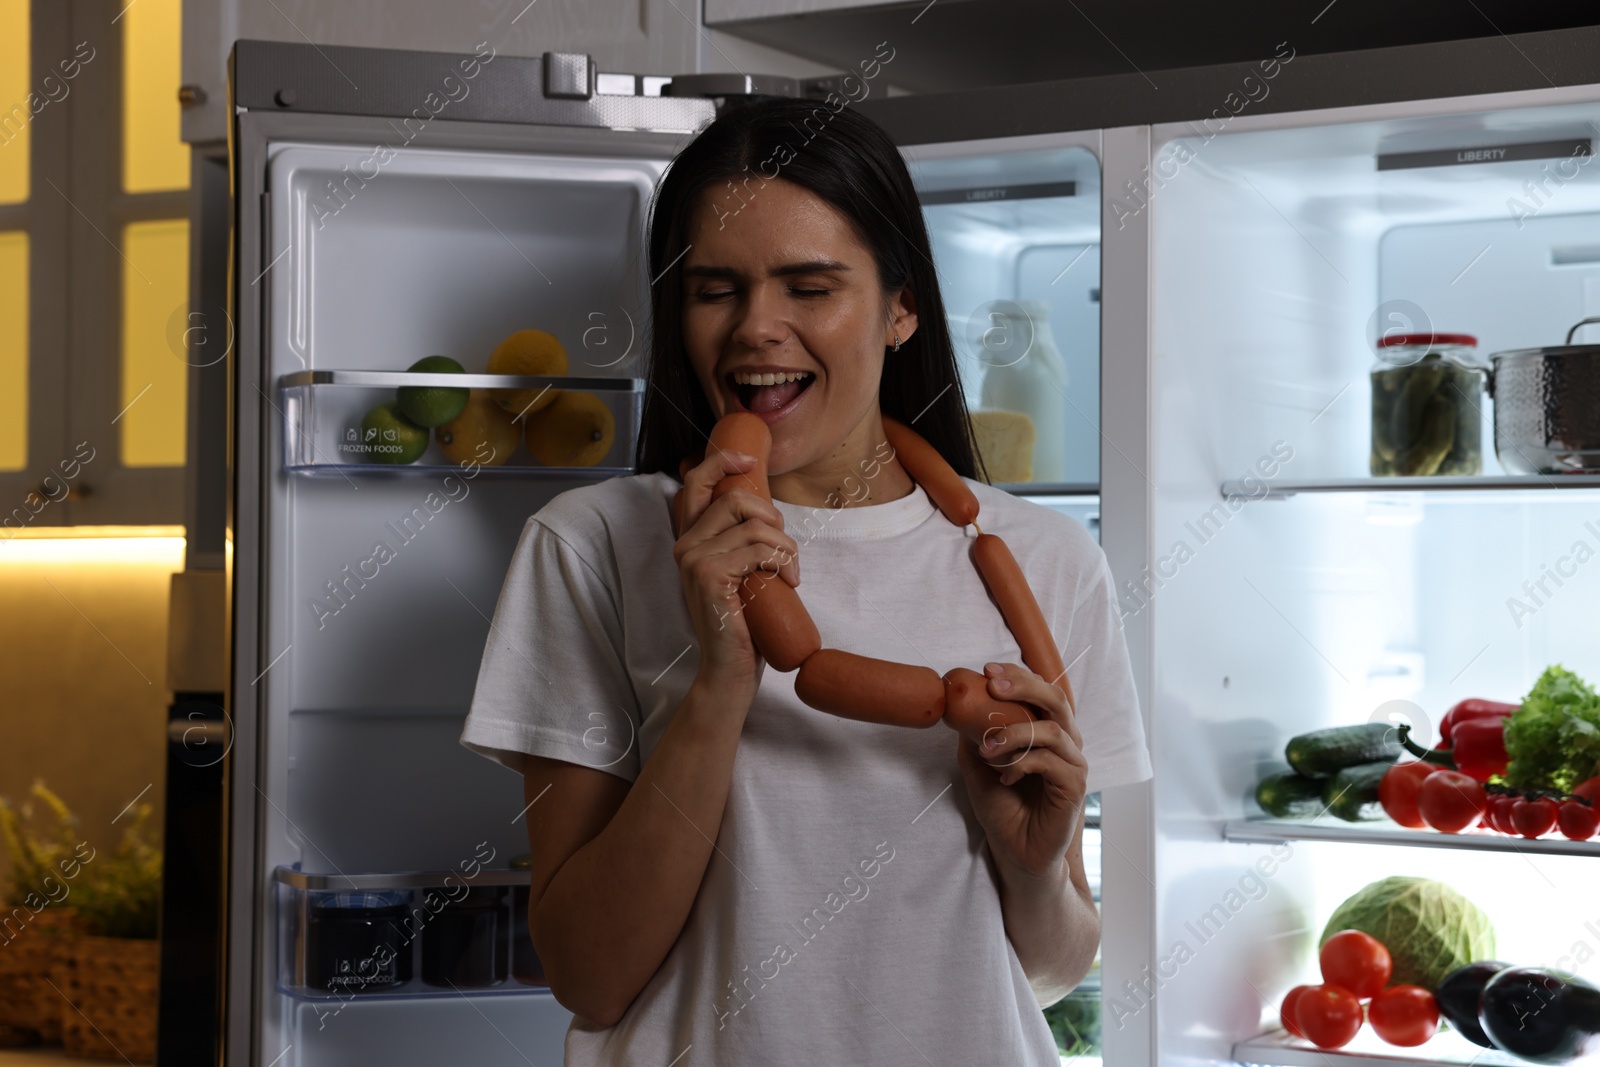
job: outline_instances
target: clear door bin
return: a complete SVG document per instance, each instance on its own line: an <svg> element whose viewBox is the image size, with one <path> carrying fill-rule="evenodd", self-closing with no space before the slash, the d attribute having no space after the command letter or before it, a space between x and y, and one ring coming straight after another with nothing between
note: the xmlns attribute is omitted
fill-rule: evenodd
<svg viewBox="0 0 1600 1067"><path fill-rule="evenodd" d="M285 375L281 380L285 470L303 475L393 472L458 473L471 477L484 472L593 479L630 474L642 408L644 378L309 370Z"/></svg>
<svg viewBox="0 0 1600 1067"><path fill-rule="evenodd" d="M525 869L481 869L474 875L451 871L367 875L311 874L282 866L276 870L277 914L277 986L280 992L301 999L346 1001L379 997L416 997L549 992L528 940L527 923L514 921L514 900L526 911L529 872Z"/></svg>

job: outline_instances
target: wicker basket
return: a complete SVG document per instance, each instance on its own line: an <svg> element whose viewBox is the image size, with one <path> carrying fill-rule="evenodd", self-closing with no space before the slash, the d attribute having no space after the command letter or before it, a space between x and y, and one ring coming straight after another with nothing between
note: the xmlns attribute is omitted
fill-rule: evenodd
<svg viewBox="0 0 1600 1067"><path fill-rule="evenodd" d="M139 1065L153 1062L155 1056L158 1000L159 941L155 939L126 939L81 935L67 961L58 968L59 984L71 1003L60 1002L61 1037L64 1051L69 1055L131 1061Z"/></svg>
<svg viewBox="0 0 1600 1067"><path fill-rule="evenodd" d="M35 915L23 906L1 906L0 920L10 919L0 926L0 1026L35 1031L41 1041L52 1044L61 1041L61 1009L64 1005L62 994L51 986L52 971L61 961L70 958L73 946L81 935L72 908L48 906Z"/></svg>

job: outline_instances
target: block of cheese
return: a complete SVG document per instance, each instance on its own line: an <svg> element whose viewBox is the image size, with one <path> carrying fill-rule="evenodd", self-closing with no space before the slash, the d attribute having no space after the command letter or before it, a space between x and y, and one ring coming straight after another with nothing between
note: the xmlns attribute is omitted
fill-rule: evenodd
<svg viewBox="0 0 1600 1067"><path fill-rule="evenodd" d="M992 483L1024 483L1032 480L1032 457L1036 435L1031 417L1023 413L1001 410L975 410L969 412L974 439L984 466Z"/></svg>

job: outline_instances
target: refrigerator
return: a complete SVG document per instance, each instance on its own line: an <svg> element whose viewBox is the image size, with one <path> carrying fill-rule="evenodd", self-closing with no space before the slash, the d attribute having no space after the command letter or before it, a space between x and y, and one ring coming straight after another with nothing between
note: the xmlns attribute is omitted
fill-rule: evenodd
<svg viewBox="0 0 1600 1067"><path fill-rule="evenodd" d="M900 144L922 197L969 401L981 409L986 377L1012 366L991 331L1046 321L1063 373L1046 394L1064 461L1059 478L1005 488L1077 517L1099 536L1114 573L1156 778L1105 792L1084 838L1103 917L1102 955L1082 989L1053 1012L1066 1062L1093 1065L1519 1063L1446 1032L1414 1050L1382 1045L1367 1029L1343 1050L1320 1050L1285 1034L1276 1021L1285 990L1317 981L1316 938L1337 903L1373 879L1406 874L1446 881L1494 918L1501 960L1567 968L1597 983L1594 843L1397 831L1391 824L1265 819L1252 797L1293 736L1321 727L1390 720L1400 700L1423 736L1463 696L1517 701L1550 663L1600 679L1600 565L1582 565L1532 603L1524 588L1600 537L1600 478L1508 475L1495 459L1492 400L1481 400L1481 474L1428 480L1370 476L1374 341L1417 330L1474 334L1479 354L1556 343L1600 301L1600 32L1584 29L1314 56L1290 39L1257 61L859 102ZM231 649L223 1037L228 1065L559 1061L568 1014L538 985L430 986L419 942L407 983L355 993L310 988L312 905L344 895L379 909L469 868L514 892L526 836L518 779L456 745L507 562L525 517L581 480L626 474L647 301L641 240L650 187L678 147L740 92L825 93L843 82L675 78L697 97L662 95L669 77L597 73L586 56L464 56L240 41L233 59L233 313L230 539ZM393 468L365 459L363 412L394 395L397 374L424 355L449 354L475 374L501 338L524 327L553 331L617 421L617 447L595 468L539 469L525 455L468 476L436 452Z"/></svg>
<svg viewBox="0 0 1600 1067"><path fill-rule="evenodd" d="M1339 902L1381 877L1427 877L1457 890L1492 919L1500 961L1567 970L1596 983L1591 911L1600 880L1596 842L1398 829L1394 823L1263 819L1251 797L1257 779L1284 766L1284 743L1313 728L1409 720L1425 745L1437 743L1440 717L1459 700L1478 696L1517 704L1551 664L1600 678L1599 580L1570 561L1594 547L1600 480L1592 474L1521 474L1515 450L1496 451L1496 423L1512 428L1508 391L1462 391L1482 469L1467 476L1373 477L1380 430L1390 425L1376 341L1414 332L1475 337L1477 356L1561 344L1574 324L1600 312L1600 172L1592 166L1600 125L1600 87L1593 61L1562 62L1594 44L1592 30L1410 55L1412 77L1454 70L1487 51L1494 59L1474 76L1484 91L1276 114L1239 113L1216 135L1198 122L1151 123L1148 154L1159 185L1148 197L1149 547L1124 606L1149 615L1154 781L1152 998L1138 977L1113 1011L1154 1017L1155 1058L1162 1063L1354 1064L1358 1062L1527 1063L1445 1031L1416 1049L1385 1044L1367 1027L1335 1053L1283 1035L1277 1009L1290 986L1320 982L1316 941ZM1368 69L1397 72L1403 65L1378 53ZM1280 68L1279 82L1295 79L1304 56Z"/></svg>
<svg viewBox="0 0 1600 1067"><path fill-rule="evenodd" d="M1316 728L1409 720L1429 744L1447 707L1468 696L1519 702L1549 665L1560 664L1591 681L1600 673L1594 614L1600 580L1575 561L1592 557L1599 481L1593 474L1525 475L1498 462L1494 396L1472 393L1482 470L1450 477L1373 477L1376 342L1411 332L1473 335L1478 355L1563 343L1571 326L1597 313L1595 135L1600 129L1600 34L1588 29L1322 55L1299 54L1289 38L1255 62L988 90L961 101L911 97L878 103L876 113L911 155L969 128L1032 136L1070 124L1100 129L1102 150L1100 512L1152 749L1155 779L1102 798L1102 1054L1107 1064L1245 1064L1359 1067L1381 1063L1527 1063L1445 1031L1414 1049L1385 1044L1367 1026L1345 1047L1328 1051L1286 1034L1278 1021L1284 992L1319 980L1317 941L1336 906L1365 885L1392 875L1438 880L1468 898L1494 922L1498 959L1598 979L1589 904L1598 889L1595 842L1401 829L1388 820L1268 819L1253 799L1258 780L1285 767L1286 742Z"/></svg>
<svg viewBox="0 0 1600 1067"><path fill-rule="evenodd" d="M227 823L221 1043L228 1066L559 1062L569 1015L542 984L519 911L527 830L520 778L457 744L506 570L525 520L556 494L585 482L630 473L641 396L648 303L644 240L650 191L675 152L730 102L749 95L825 95L828 85L775 77L663 76L599 72L588 55L446 54L239 41L230 60L233 237L228 267L236 348L231 364ZM977 338L963 353L964 388L976 400L991 364L1013 372L1035 343L1031 319L1023 342L994 355L994 308L1037 299L1059 371L1045 425L1069 460L1045 480L1007 486L1098 529L1099 135L1074 132L1038 139L950 144L915 161L957 335ZM559 387L599 397L616 429L613 444L589 466L541 466L520 445L507 463L443 450L436 435L414 459L403 428L374 414L410 387L543 388L552 377L486 375L487 357L505 337L529 328L554 334L569 356ZM415 361L439 354L458 360L465 372L406 373ZM1097 984L1089 980L1073 1001L1079 1016L1097 1014Z"/></svg>

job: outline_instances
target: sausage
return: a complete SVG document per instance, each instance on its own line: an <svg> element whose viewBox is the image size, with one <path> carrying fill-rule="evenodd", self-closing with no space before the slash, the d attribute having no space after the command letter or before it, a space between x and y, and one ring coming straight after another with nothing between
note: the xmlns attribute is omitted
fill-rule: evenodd
<svg viewBox="0 0 1600 1067"><path fill-rule="evenodd" d="M940 722L945 710L945 683L933 669L886 661L826 647L812 654L802 663L795 680L795 693L811 708L852 719L887 725L921 728Z"/></svg>
<svg viewBox="0 0 1600 1067"><path fill-rule="evenodd" d="M1069 708L1075 709L1075 700L1057 647L1044 617L1021 569L1007 546L997 535L985 533L976 537L971 551L974 563L1010 630L1017 641L1025 664L1030 670L1058 686L1065 694Z"/></svg>
<svg viewBox="0 0 1600 1067"><path fill-rule="evenodd" d="M731 412L718 420L710 435L707 451L722 450L747 453L756 457L757 463L750 471L732 473L724 476L713 490L713 500L735 487L744 488L771 502L768 481L768 465L771 443L770 429L760 417L750 412Z"/></svg>
<svg viewBox="0 0 1600 1067"><path fill-rule="evenodd" d="M972 524L978 516L979 504L971 489L938 452L913 430L888 416L881 416L885 434L902 465L949 521L961 527Z"/></svg>
<svg viewBox="0 0 1600 1067"><path fill-rule="evenodd" d="M999 700L989 694L986 676L967 668L957 667L944 674L945 692L944 722L969 738L975 744L979 744L990 730L1014 723L1035 721L1036 717L1028 705L1017 701Z"/></svg>
<svg viewBox="0 0 1600 1067"><path fill-rule="evenodd" d="M777 576L757 571L740 583L739 594L753 643L766 661L781 673L795 670L822 647L819 632L793 586ZM737 487L746 489L771 502L767 471L771 442L770 431L761 417L748 412L733 412L721 418L711 432L709 447L748 453L757 457L757 465L748 472L725 475L713 489L713 500Z"/></svg>
<svg viewBox="0 0 1600 1067"><path fill-rule="evenodd" d="M746 622L756 648L771 666L782 672L794 671L822 647L819 631L802 602L796 589L775 573L758 570L744 577L738 590Z"/></svg>

